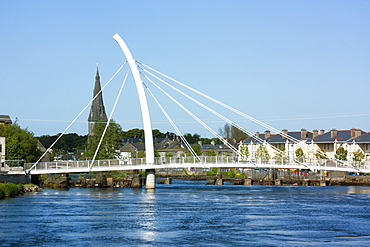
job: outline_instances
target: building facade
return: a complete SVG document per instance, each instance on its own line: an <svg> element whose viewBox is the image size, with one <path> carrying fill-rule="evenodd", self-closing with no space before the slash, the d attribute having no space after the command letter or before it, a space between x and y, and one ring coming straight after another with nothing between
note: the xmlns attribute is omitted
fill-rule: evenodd
<svg viewBox="0 0 370 247"><path fill-rule="evenodd" d="M245 152L238 160L253 160L261 158L261 150L265 150L265 155L271 158L277 158L282 157L290 159L297 159L297 150L302 149L298 152L306 159L315 159L324 158L335 159L338 148L342 148L347 152L346 159L351 161L354 160L359 153L363 153L362 161L366 161L370 160L370 133L354 128L347 130L339 130L333 129L326 132L323 130L314 130L311 132L301 128L301 131L289 131L285 129L278 134L271 134L268 130L261 134L257 132L256 134L240 142L238 149L241 153Z"/></svg>

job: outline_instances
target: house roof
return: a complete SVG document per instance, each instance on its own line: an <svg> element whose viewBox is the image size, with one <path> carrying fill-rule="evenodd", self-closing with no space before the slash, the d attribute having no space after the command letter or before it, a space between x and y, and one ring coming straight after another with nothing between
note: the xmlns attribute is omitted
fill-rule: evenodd
<svg viewBox="0 0 370 247"><path fill-rule="evenodd" d="M325 133L314 138L313 139L314 142L319 143L329 143L337 141L338 142L346 142L350 141L353 137L351 135L351 130L332 130ZM332 137L332 131L336 131L337 134L336 135ZM361 131L361 135L365 133L364 131Z"/></svg>
<svg viewBox="0 0 370 247"><path fill-rule="evenodd" d="M288 139L284 137L280 134L271 134L267 139L265 134L258 134L258 137L263 140L269 143L285 143L287 140ZM301 135L302 131L292 131L287 133L290 136L298 140L302 140L302 136ZM247 144L251 143L252 142L260 143L261 141L256 139L255 137L250 137L242 141L242 143ZM303 140L311 141L313 136L313 133L308 131L306 131L306 135L304 139L303 137Z"/></svg>
<svg viewBox="0 0 370 247"><path fill-rule="evenodd" d="M353 138L350 140L348 141L353 141L353 140L358 143L370 143L370 132L368 132L358 137Z"/></svg>
<svg viewBox="0 0 370 247"><path fill-rule="evenodd" d="M11 124L12 124L12 121L9 115L0 115L0 123Z"/></svg>

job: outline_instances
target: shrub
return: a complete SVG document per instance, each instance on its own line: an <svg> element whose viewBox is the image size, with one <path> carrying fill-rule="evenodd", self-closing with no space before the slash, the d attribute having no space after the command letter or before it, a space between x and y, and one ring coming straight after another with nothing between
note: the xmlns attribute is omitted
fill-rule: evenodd
<svg viewBox="0 0 370 247"><path fill-rule="evenodd" d="M24 185L22 184L17 184L16 187L17 185L18 193L20 193L24 191Z"/></svg>
<svg viewBox="0 0 370 247"><path fill-rule="evenodd" d="M0 191L2 191L3 192L5 196L13 196L18 194L18 188L16 184L10 183L3 183L5 184L0 184Z"/></svg>

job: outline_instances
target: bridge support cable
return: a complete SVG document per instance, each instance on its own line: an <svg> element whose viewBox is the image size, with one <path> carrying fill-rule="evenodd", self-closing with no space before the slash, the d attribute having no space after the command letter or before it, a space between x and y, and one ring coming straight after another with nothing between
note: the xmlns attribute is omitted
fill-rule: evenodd
<svg viewBox="0 0 370 247"><path fill-rule="evenodd" d="M104 129L101 137L97 147L94 154L93 158L90 164L89 165L89 170L91 171L96 157L101 145L106 132L111 120L116 107L119 99L121 95L122 91L127 79L130 69L128 69L121 86L119 92L117 96L111 112L107 122Z"/></svg>
<svg viewBox="0 0 370 247"><path fill-rule="evenodd" d="M223 138L216 132L200 119L184 106L170 95L164 90L159 86L152 80L145 75L143 73L142 75L163 93L174 102L181 108L186 112L192 117L205 128L213 134L221 141L227 146L234 152L241 156L242 156L242 154L226 140Z"/></svg>
<svg viewBox="0 0 370 247"><path fill-rule="evenodd" d="M299 140L275 128L256 119L230 106L226 105L226 104L211 97L189 86L158 71L151 67L140 62L136 61L139 64L149 69L170 80L206 98L214 102L219 105L220 105L241 116L249 120L270 130L281 135L291 141L299 145L301 144ZM251 137L259 141L261 141L257 135L253 134L252 133ZM282 151L274 147L278 152L282 152ZM308 146L309 149L312 149L312 146ZM320 153L320 149L316 151ZM148 73L146 69L145 71ZM233 125L236 127L238 126Z"/></svg>
<svg viewBox="0 0 370 247"><path fill-rule="evenodd" d="M26 174L30 174L31 170L35 168L36 166L53 147L66 132L77 120L82 114L91 104L101 93L109 84L113 79L121 70L125 65L126 65L127 61L122 65L120 67L107 82L101 89L89 102L75 118L67 127L58 137L50 146L42 155L29 169L25 171Z"/></svg>
<svg viewBox="0 0 370 247"><path fill-rule="evenodd" d="M222 119L228 123L232 125L241 131L251 136L255 135L242 127L236 123L219 113L207 106L190 96L179 89L168 83L150 72L144 69L139 66L140 69L152 76L163 83L171 88L184 96L200 106L218 117ZM254 138L259 141L263 143L265 141L256 135ZM283 152L282 151L273 146L270 146L274 149L279 152Z"/></svg>
<svg viewBox="0 0 370 247"><path fill-rule="evenodd" d="M165 110L157 99L152 92L146 85L144 82L144 86L148 91L149 93L155 101L161 110L164 115L165 115L167 119L170 123L172 127L173 127L177 134L183 142L187 148L191 153L199 162L201 161L199 157L188 142L184 137L182 133L178 128L176 125Z"/></svg>
<svg viewBox="0 0 370 247"><path fill-rule="evenodd" d="M264 143L268 144L271 148L279 153L283 153L283 151L266 142L261 138L260 137L253 134L249 131L219 113L207 106L175 87L150 72L139 66L139 68L171 88L184 96L200 106L230 124L238 129L243 132L251 136L255 136L253 138L262 143Z"/></svg>
<svg viewBox="0 0 370 247"><path fill-rule="evenodd" d="M157 70L137 61L136 62L153 71L157 73L186 88L210 100L234 112L235 113L248 119L255 123L256 123L285 137L286 138L291 140L295 142L298 142L299 140L286 134L281 131L254 118L230 106L226 105L226 104L211 97L187 85L162 73Z"/></svg>
<svg viewBox="0 0 370 247"><path fill-rule="evenodd" d="M272 131L281 135L291 141L295 143L300 144L299 140L275 128L256 119L232 107L227 105L226 104L215 99L191 87L181 82L154 69L149 66L144 64L137 61L136 62L153 71L159 74L164 77L169 79L174 82L198 94L224 107L241 116L250 120L255 123L264 127ZM251 137L257 140L258 140L257 136L254 134L252 134ZM320 153L322 151L318 150L316 150ZM309 149L313 149L309 146L308 147Z"/></svg>

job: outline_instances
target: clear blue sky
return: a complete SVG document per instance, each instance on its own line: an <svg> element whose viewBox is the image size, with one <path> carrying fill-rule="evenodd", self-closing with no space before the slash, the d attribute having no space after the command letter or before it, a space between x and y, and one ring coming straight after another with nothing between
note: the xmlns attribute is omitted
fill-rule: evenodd
<svg viewBox="0 0 370 247"><path fill-rule="evenodd" d="M112 0L108 1L2 1L0 9L0 114L9 114L14 121L16 117L21 127L27 128L37 136L48 134L52 135L62 132L91 99L95 78L96 66L98 62L102 85L106 83L126 59L112 36L117 32L125 40L136 60L149 65L229 105L278 129L298 130L305 128L310 131L314 129L348 129L355 127L370 132L370 1L358 0L337 0L231 1L227 0L145 1ZM137 127L142 128L137 97L133 80L129 80L113 117L125 130ZM200 134L207 137L214 136L170 103L164 103L174 121L178 122L180 131ZM103 93L106 109L109 115L124 75L122 71ZM174 131L149 98L153 127L164 131ZM191 106L195 113L217 131L224 122ZM88 110L68 132L86 134ZM228 116L250 131L264 131L265 129L237 116Z"/></svg>

